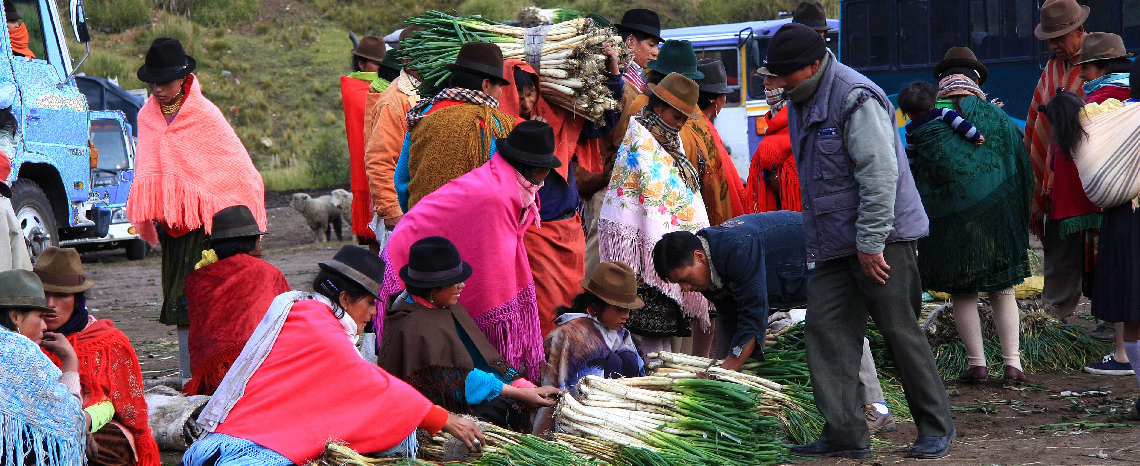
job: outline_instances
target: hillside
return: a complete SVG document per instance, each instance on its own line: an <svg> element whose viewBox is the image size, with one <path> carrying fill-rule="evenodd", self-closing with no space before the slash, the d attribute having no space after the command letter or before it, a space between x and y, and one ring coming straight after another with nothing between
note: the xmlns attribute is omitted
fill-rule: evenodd
<svg viewBox="0 0 1140 466"><path fill-rule="evenodd" d="M338 77L349 72L350 33L383 35L401 27L404 19L430 9L508 20L521 6L564 7L600 13L616 21L627 8L646 7L659 11L665 28L772 18L795 7L799 0L638 0L630 2L599 0L212 0L89 0L86 4L92 28L92 54L78 71L94 76L115 78L127 89L146 87L134 75L154 37L177 37L197 61L203 92L224 112L265 177L267 188L276 190L326 186L347 182L347 155ZM831 17L837 15L838 0L825 1ZM84 49L72 43L72 56L78 61ZM61 0L61 11L66 12L66 3Z"/></svg>

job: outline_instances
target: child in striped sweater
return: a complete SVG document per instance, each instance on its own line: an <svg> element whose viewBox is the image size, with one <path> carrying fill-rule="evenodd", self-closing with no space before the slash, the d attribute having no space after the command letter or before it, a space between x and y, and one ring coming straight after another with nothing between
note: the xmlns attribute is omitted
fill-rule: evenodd
<svg viewBox="0 0 1140 466"><path fill-rule="evenodd" d="M984 136L967 120L950 108L947 100L945 106L939 105L943 102L937 100L937 87L931 83L918 81L909 84L902 89L898 95L898 102L900 110L911 120L905 127L907 139L920 127L935 120L939 120L949 125L955 133L979 145L983 144L985 140ZM908 158L915 158L915 146L908 141L906 145L906 151Z"/></svg>

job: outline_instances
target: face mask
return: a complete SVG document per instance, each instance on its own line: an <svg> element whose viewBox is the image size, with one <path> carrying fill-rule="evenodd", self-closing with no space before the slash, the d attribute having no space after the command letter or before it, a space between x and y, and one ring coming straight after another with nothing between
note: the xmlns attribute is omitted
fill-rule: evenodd
<svg viewBox="0 0 1140 466"><path fill-rule="evenodd" d="M786 94L784 88L776 88L774 89L765 89L765 95L769 106L773 113L779 112L786 104Z"/></svg>

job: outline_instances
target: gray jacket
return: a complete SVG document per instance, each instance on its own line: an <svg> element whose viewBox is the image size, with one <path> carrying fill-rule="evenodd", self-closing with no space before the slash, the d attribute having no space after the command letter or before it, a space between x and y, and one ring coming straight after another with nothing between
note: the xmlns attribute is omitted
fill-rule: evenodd
<svg viewBox="0 0 1140 466"><path fill-rule="evenodd" d="M883 91L866 77L835 60L829 51L817 73L789 92L789 130L801 185L807 261L817 262L853 255L857 251L869 254L881 253L887 243L914 240L927 235L929 223L913 180L898 132L894 109Z"/></svg>

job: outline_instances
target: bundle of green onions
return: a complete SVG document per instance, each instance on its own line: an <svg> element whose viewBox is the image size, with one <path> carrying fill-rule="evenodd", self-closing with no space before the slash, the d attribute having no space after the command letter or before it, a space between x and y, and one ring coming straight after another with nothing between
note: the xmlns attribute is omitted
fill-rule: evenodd
<svg viewBox="0 0 1140 466"><path fill-rule="evenodd" d="M606 75L606 56L603 50L607 45L620 51L622 64L629 61L629 51L610 28L598 28L590 18L579 18L543 27L545 31L509 26L476 16L458 17L435 11L428 11L424 15L409 19L408 24L422 25L423 29L401 43L400 56L410 60L409 68L415 71L423 82L420 89L421 96L433 95L444 87L450 72L444 66L454 61L462 45L467 42L486 42L498 44L505 58L526 60L539 72L539 84L545 100L598 123L606 110L617 110L619 106L605 85ZM533 43L528 60L527 40Z"/></svg>
<svg viewBox="0 0 1140 466"><path fill-rule="evenodd" d="M593 439L602 439L627 447L623 452L611 452L609 456L631 464L652 464L660 460L676 464L756 464L777 462L783 459L786 447L779 438L780 426L776 417L757 407L766 405L765 391L741 383L691 378L649 377L606 379L595 376L586 376L577 384L580 400L569 394L564 395L556 409L557 426L565 433ZM769 386L776 384L763 384L770 392L785 396ZM631 450L630 448L653 451L657 454Z"/></svg>

